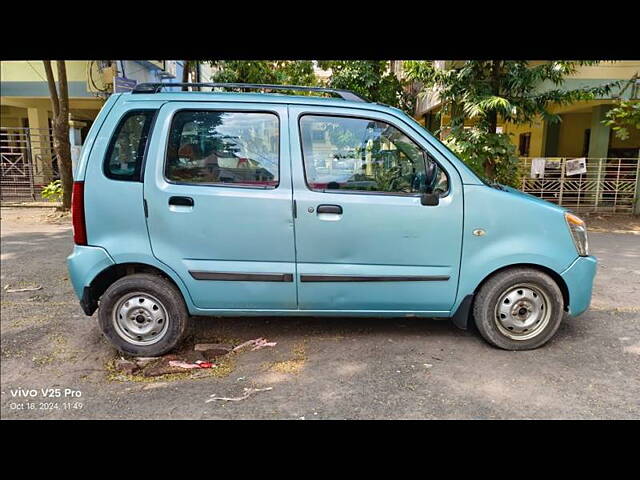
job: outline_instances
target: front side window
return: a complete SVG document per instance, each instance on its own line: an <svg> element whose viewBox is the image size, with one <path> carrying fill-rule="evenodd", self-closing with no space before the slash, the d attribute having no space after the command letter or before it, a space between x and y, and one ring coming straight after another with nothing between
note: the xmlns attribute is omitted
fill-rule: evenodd
<svg viewBox="0 0 640 480"><path fill-rule="evenodd" d="M416 143L395 127L384 122L360 118L305 115L300 118L300 126L307 183L312 190L323 191L356 191L377 193L412 194L428 192L443 193L448 190L446 175L434 160L425 153Z"/></svg>
<svg viewBox="0 0 640 480"><path fill-rule="evenodd" d="M206 184L232 184L275 188L279 181L279 123L277 115L269 113L206 111L180 111L175 114L171 124L165 169L166 178L170 181L179 183Z"/></svg>
<svg viewBox="0 0 640 480"><path fill-rule="evenodd" d="M149 135L150 126L156 110L129 111L122 119L119 124L108 148L105 163L105 174L111 179L130 181L140 181L140 176L144 154Z"/></svg>

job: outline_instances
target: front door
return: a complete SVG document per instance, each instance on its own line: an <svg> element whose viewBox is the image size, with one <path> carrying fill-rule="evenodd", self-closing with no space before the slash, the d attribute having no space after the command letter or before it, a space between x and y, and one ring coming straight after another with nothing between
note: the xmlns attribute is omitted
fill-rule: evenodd
<svg viewBox="0 0 640 480"><path fill-rule="evenodd" d="M208 102L168 102L161 108L155 126L145 172L144 195L148 209L148 229L154 255L171 268L183 279L197 308L212 310L273 309L296 309L295 261L287 111L286 106L262 104L254 106Z"/></svg>
<svg viewBox="0 0 640 480"><path fill-rule="evenodd" d="M352 109L291 106L289 110L292 142L292 164L296 207L295 232L299 280L298 299L300 309L312 311L395 312L449 312L456 297L461 248L463 201L461 180L455 169L409 126L395 117L377 112L354 113ZM421 194L426 191L439 195L439 205L422 205Z"/></svg>

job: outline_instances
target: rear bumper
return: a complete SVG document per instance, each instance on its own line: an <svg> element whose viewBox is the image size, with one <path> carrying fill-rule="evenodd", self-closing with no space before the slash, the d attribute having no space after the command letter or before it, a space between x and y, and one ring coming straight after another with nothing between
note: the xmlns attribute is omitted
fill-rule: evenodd
<svg viewBox="0 0 640 480"><path fill-rule="evenodd" d="M578 316L588 309L591 301L593 285L597 267L597 262L596 258L592 256L586 257L578 257L561 275L567 285L569 294L569 314L573 316Z"/></svg>
<svg viewBox="0 0 640 480"><path fill-rule="evenodd" d="M85 301L85 287L88 287L96 276L102 271L115 263L109 255L104 249L99 247L81 246L75 245L72 254L67 259L67 265L71 282L77 297L82 301Z"/></svg>

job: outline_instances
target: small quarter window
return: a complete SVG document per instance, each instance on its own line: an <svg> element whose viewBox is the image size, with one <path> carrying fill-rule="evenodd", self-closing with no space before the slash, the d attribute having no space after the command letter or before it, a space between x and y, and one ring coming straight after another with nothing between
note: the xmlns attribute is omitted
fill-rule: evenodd
<svg viewBox="0 0 640 480"><path fill-rule="evenodd" d="M105 173L107 177L118 180L133 181L141 181L141 172L143 159L148 139L152 120L155 114L155 110L130 111L123 117L109 146L105 161Z"/></svg>
<svg viewBox="0 0 640 480"><path fill-rule="evenodd" d="M230 184L268 188L275 188L279 182L279 122L276 114L256 112L187 111L180 111L175 114L171 125L165 170L166 179L179 183L204 184Z"/></svg>
<svg viewBox="0 0 640 480"><path fill-rule="evenodd" d="M448 191L447 176L435 161L417 144L394 126L380 121L361 118L313 115L303 115L300 120L300 129L302 141L306 180L309 187L317 191L345 191L379 193L400 195L430 192L443 194Z"/></svg>

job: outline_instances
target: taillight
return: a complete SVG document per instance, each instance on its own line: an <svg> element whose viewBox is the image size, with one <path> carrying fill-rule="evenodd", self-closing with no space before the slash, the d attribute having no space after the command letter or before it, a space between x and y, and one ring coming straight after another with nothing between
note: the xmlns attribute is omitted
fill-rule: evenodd
<svg viewBox="0 0 640 480"><path fill-rule="evenodd" d="M84 182L74 182L73 184L71 208L74 243L77 245L87 245L87 239L84 209Z"/></svg>

